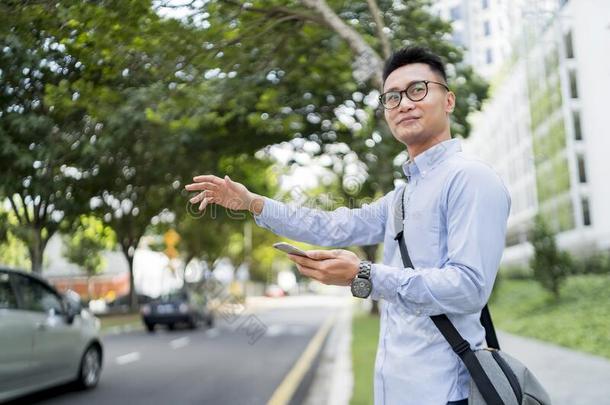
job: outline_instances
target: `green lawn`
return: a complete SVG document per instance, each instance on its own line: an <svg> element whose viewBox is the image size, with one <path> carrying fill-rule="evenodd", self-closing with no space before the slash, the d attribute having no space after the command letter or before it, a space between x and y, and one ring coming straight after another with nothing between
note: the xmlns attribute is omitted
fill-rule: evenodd
<svg viewBox="0 0 610 405"><path fill-rule="evenodd" d="M354 375L354 388L351 401L351 405L366 405L373 404L373 380L375 356L378 342L379 324L379 317L366 314L356 314L353 319L352 334L352 356Z"/></svg>
<svg viewBox="0 0 610 405"><path fill-rule="evenodd" d="M559 301L555 302L534 280L517 280L503 279L499 282L497 294L490 305L490 309L497 328L519 335L531 337L555 343L567 347L610 358L610 275L585 275L570 277L562 287Z"/></svg>
<svg viewBox="0 0 610 405"><path fill-rule="evenodd" d="M610 275L571 276L562 287L560 300L556 302L533 280L521 280L501 279L497 285L490 308L496 327L515 334L548 341L577 350L583 351L610 358ZM366 405L373 404L373 382L374 364L379 332L379 318L365 314L355 314L353 321L353 330L352 353L354 376L354 388L351 405Z"/></svg>

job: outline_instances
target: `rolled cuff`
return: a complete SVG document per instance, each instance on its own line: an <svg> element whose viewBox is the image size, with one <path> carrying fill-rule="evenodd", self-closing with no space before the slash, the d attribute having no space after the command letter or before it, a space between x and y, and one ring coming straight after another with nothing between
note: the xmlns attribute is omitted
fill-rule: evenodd
<svg viewBox="0 0 610 405"><path fill-rule="evenodd" d="M258 215L254 214L253 216L255 221L258 226L268 229L271 229L273 225L273 220L278 218L279 214L282 210L284 204L274 200L267 197L263 197L264 202L262 212Z"/></svg>
<svg viewBox="0 0 610 405"><path fill-rule="evenodd" d="M371 294L371 298L375 300L382 299L391 302L395 302L398 291L403 279L401 276L404 276L404 270L380 264L372 264L371 269L371 280L373 288Z"/></svg>

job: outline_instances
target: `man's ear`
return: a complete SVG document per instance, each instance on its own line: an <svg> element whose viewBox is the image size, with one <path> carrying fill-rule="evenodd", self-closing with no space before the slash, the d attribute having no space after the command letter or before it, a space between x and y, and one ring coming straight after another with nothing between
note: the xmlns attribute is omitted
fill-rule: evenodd
<svg viewBox="0 0 610 405"><path fill-rule="evenodd" d="M447 94L445 108L446 113L450 114L454 111L455 107L455 100L456 96L455 95L452 91L448 91Z"/></svg>

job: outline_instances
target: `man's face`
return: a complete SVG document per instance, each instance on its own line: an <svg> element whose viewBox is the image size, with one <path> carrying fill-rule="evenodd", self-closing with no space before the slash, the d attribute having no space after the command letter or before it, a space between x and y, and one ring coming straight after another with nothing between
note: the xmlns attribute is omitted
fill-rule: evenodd
<svg viewBox="0 0 610 405"><path fill-rule="evenodd" d="M442 137L445 133L449 134L449 123L448 114L452 112L455 104L455 95L439 84L428 83L428 94L420 101L415 102L406 97L405 93L402 93L402 100L398 106L389 110L385 109L385 118L393 135L397 140L406 145L425 144L437 137ZM391 90L404 90L415 81L427 80L444 83L443 79L426 64L416 63L403 66L395 70L389 75L384 84L384 93Z"/></svg>

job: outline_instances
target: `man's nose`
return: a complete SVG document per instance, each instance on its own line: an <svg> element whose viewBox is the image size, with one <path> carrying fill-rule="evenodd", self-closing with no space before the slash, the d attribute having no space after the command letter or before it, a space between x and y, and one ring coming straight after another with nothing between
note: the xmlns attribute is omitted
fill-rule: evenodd
<svg viewBox="0 0 610 405"><path fill-rule="evenodd" d="M398 106L398 110L407 111L413 109L415 105L415 102L414 102L407 97L406 92L403 91L401 94L401 98L400 102Z"/></svg>

